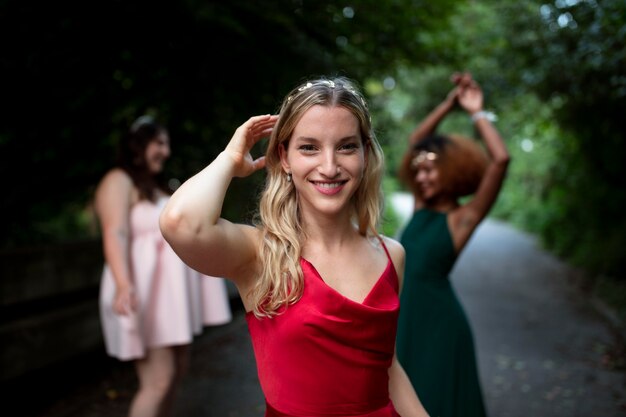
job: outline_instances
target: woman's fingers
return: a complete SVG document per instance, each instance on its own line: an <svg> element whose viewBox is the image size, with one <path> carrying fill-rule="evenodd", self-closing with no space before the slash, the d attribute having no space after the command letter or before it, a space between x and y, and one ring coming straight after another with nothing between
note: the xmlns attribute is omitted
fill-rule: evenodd
<svg viewBox="0 0 626 417"><path fill-rule="evenodd" d="M127 315L131 313L137 309L138 302L134 292L131 291L118 294L113 301L113 310L118 314L123 315Z"/></svg>
<svg viewBox="0 0 626 417"><path fill-rule="evenodd" d="M278 115L262 115L251 117L240 126L236 130L231 140L225 150L230 156L235 166L234 175L238 177L245 177L265 166L265 158L261 157L254 159L250 153L255 144L262 139L270 135L278 119Z"/></svg>
<svg viewBox="0 0 626 417"><path fill-rule="evenodd" d="M267 116L262 116L260 119L253 121L252 130L255 136L263 137L271 133L272 129L276 122L279 116Z"/></svg>
<svg viewBox="0 0 626 417"><path fill-rule="evenodd" d="M252 117L239 128L242 128L242 132L246 137L246 142L252 141L251 145L252 145L262 138L267 136L271 133L272 129L275 124L278 117L269 115L265 115L261 116L256 116Z"/></svg>
<svg viewBox="0 0 626 417"><path fill-rule="evenodd" d="M265 167L266 160L265 162L265 156L262 156L253 161L253 167L254 171L259 170Z"/></svg>
<svg viewBox="0 0 626 417"><path fill-rule="evenodd" d="M259 140L270 133L273 126L277 120L276 116L265 115L261 116L253 116L237 128L228 147L232 149L234 148L243 153L247 153L254 145Z"/></svg>
<svg viewBox="0 0 626 417"><path fill-rule="evenodd" d="M115 300L114 305L114 310L117 314L122 315L128 315L130 311L129 312L130 309L128 304L129 303L124 300L120 298L119 298Z"/></svg>

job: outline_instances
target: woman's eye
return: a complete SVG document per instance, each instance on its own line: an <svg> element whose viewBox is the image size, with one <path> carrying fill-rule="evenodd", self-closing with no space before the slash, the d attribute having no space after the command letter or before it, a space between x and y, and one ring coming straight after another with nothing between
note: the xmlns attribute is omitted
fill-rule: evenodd
<svg viewBox="0 0 626 417"><path fill-rule="evenodd" d="M313 152L317 149L312 145L309 144L306 144L299 146L298 150L305 152Z"/></svg>
<svg viewBox="0 0 626 417"><path fill-rule="evenodd" d="M341 145L339 148L339 150L346 152L353 152L357 150L359 146L358 145L357 143L348 143Z"/></svg>

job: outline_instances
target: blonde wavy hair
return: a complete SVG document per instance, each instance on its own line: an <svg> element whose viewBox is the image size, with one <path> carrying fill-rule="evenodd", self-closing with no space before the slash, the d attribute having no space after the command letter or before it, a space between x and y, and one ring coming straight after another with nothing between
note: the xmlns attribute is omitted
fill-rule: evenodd
<svg viewBox="0 0 626 417"><path fill-rule="evenodd" d="M260 277L252 291L253 311L256 317L272 317L280 313L281 309L298 301L303 294L304 282L300 261L304 235L296 190L282 169L279 151L281 145L287 147L296 126L305 112L314 106L342 107L348 110L357 118L366 155L366 163L363 178L352 199L353 220L362 236L378 236L377 230L383 207L381 184L384 167L384 156L371 125L371 118L366 101L354 82L345 77L322 78L305 81L289 93L282 102L277 123L274 128L265 154L267 175L261 198L256 222L263 235L259 253L261 266Z"/></svg>

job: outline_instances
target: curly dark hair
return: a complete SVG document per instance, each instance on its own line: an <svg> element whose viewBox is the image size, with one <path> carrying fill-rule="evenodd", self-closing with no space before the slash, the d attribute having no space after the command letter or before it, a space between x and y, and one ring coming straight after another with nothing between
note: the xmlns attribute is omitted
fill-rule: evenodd
<svg viewBox="0 0 626 417"><path fill-rule="evenodd" d="M445 135L433 134L419 141L405 156L400 167L399 176L403 183L409 187L413 193L419 196L420 192L415 180L417 169L411 162L416 155L422 151L433 152L438 155L435 163L439 171L442 185L442 192L457 198L472 194L475 192L482 179L488 162L487 155L477 142L469 138L455 134Z"/></svg>

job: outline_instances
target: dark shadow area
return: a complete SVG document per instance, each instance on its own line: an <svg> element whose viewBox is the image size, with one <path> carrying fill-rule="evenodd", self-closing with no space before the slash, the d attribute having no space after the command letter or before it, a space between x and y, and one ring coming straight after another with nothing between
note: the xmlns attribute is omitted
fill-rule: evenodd
<svg viewBox="0 0 626 417"><path fill-rule="evenodd" d="M121 400L129 397L133 390L120 390L111 388L133 383L134 375L130 364L123 363L108 357L103 349L98 349L21 376L3 383L1 388L6 401L7 415L18 417L37 417L50 415L63 416L79 415L75 412L91 402L101 401L109 395Z"/></svg>

